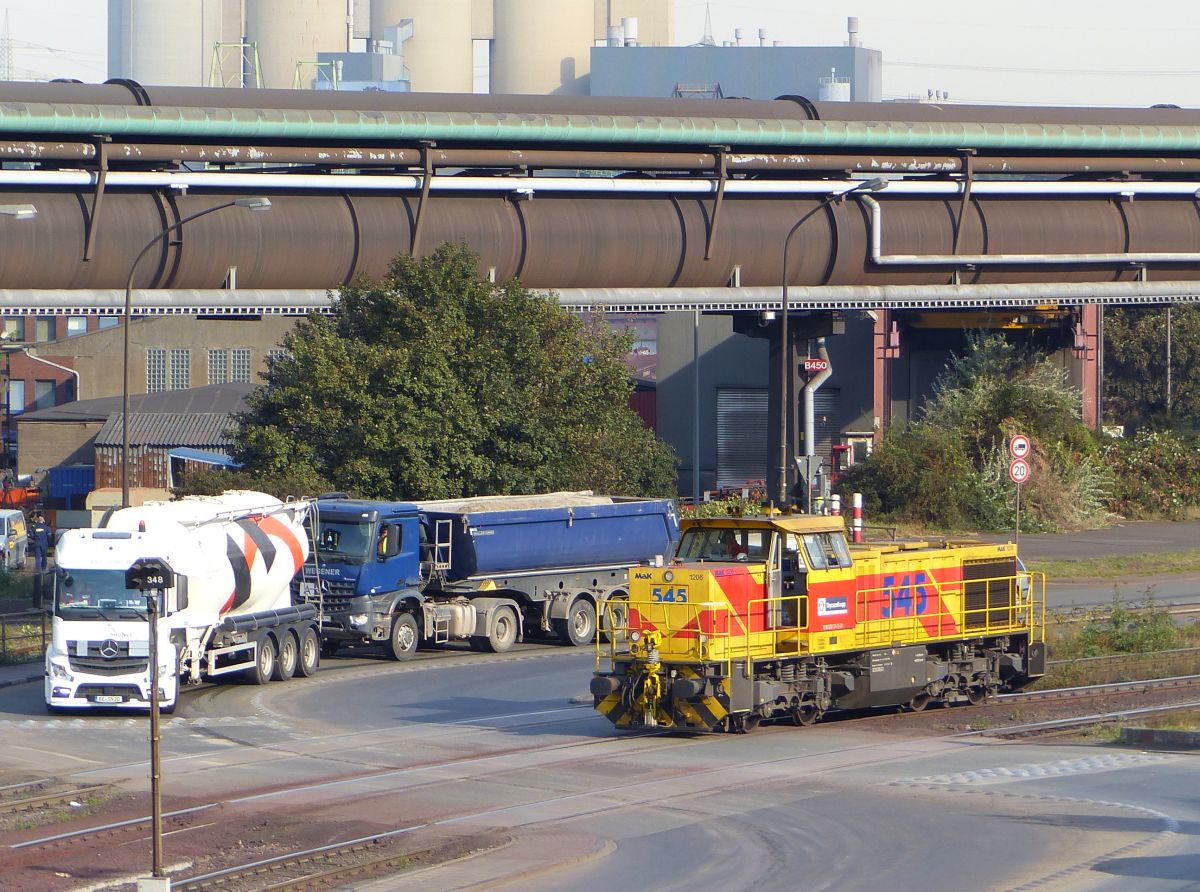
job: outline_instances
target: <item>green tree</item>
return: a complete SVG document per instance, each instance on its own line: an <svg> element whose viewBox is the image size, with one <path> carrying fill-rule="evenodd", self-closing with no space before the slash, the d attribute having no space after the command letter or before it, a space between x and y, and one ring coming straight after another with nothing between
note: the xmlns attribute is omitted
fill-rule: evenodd
<svg viewBox="0 0 1200 892"><path fill-rule="evenodd" d="M1171 308L1171 404L1168 412L1166 383L1167 357L1167 309L1163 307L1123 307L1105 310L1105 422L1127 425L1137 430L1175 428L1195 431L1200 429L1200 306L1178 305Z"/></svg>
<svg viewBox="0 0 1200 892"><path fill-rule="evenodd" d="M1084 526L1102 519L1110 478L1096 442L1080 420L1080 398L1062 371L1047 358L1015 346L998 333L985 332L971 337L963 357L953 357L935 384L934 393L916 422L891 428L868 461L851 467L841 487L843 493L861 491L870 509L895 519L949 528L1011 529L1016 521L1015 488L1008 478L1007 441L1018 432L1030 436L1035 446L1029 459L1034 474L1021 489L1021 529L1049 529Z"/></svg>
<svg viewBox="0 0 1200 892"><path fill-rule="evenodd" d="M476 256L464 247L446 246L424 259L397 258L382 281L360 281L342 290L335 317L309 317L284 340L287 354L274 360L265 386L254 391L234 433L234 453L252 477L322 481L367 497L422 499L589 488L608 493L663 495L674 493L675 454L644 427L627 403L631 385L624 360L632 335L612 331L600 321L589 322L561 308L552 298L530 292L514 280L498 287L476 275Z"/></svg>

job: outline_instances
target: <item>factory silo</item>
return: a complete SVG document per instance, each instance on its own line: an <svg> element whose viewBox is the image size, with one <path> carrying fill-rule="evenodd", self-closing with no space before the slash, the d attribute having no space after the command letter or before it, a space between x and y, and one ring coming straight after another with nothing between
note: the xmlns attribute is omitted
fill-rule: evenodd
<svg viewBox="0 0 1200 892"><path fill-rule="evenodd" d="M566 94L587 95L590 69L590 50L593 44L595 27L594 0L494 0L494 38L491 66L491 93Z"/></svg>
<svg viewBox="0 0 1200 892"><path fill-rule="evenodd" d="M411 35L399 48L409 75L413 91L472 93L473 84L472 0L373 0L371 9L372 37L378 40L388 40L387 29L407 21L411 22Z"/></svg>
<svg viewBox="0 0 1200 892"><path fill-rule="evenodd" d="M674 44L674 24L675 0L595 0L595 39L602 44L607 39L609 26L619 26L623 19L637 18L638 24L637 45L650 46L670 46Z"/></svg>
<svg viewBox="0 0 1200 892"><path fill-rule="evenodd" d="M292 88L299 63L315 63L320 52L343 53L349 51L350 17L346 0L245 0L246 38L256 44L263 88ZM317 71L309 64L301 69L301 87L310 88Z"/></svg>
<svg viewBox="0 0 1200 892"><path fill-rule="evenodd" d="M187 3L168 3L161 0L108 0L108 73L110 78L128 78L147 85L206 86L215 43L237 38L241 31L239 10L224 0L199 0Z"/></svg>

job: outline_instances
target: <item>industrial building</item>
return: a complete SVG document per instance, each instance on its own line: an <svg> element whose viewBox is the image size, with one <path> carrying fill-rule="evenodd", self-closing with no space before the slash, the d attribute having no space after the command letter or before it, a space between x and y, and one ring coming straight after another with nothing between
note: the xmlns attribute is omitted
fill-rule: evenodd
<svg viewBox="0 0 1200 892"><path fill-rule="evenodd" d="M489 81L493 93L588 95L592 47L615 39L644 46L670 46L674 39L674 0L193 0L183 4L160 0L109 0L109 75L148 85L264 87L470 93Z"/></svg>

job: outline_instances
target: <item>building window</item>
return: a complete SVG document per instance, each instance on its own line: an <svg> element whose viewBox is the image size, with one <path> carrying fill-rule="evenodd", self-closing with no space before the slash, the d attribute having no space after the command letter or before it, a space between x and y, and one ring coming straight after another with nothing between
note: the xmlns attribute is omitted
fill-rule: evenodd
<svg viewBox="0 0 1200 892"><path fill-rule="evenodd" d="M115 316L99 316L97 322L97 329L100 330L116 327L119 323L119 318Z"/></svg>
<svg viewBox="0 0 1200 892"><path fill-rule="evenodd" d="M231 382L249 383L251 379L251 351L247 348L232 348L231 353Z"/></svg>
<svg viewBox="0 0 1200 892"><path fill-rule="evenodd" d="M40 342L51 341L55 339L55 317L36 317L35 322L35 341Z"/></svg>
<svg viewBox="0 0 1200 892"><path fill-rule="evenodd" d="M56 382L52 380L35 380L34 399L33 409L38 410L50 408L54 407L56 394Z"/></svg>
<svg viewBox="0 0 1200 892"><path fill-rule="evenodd" d="M83 316L70 316L67 318L66 333L67 337L71 337L87 333L87 317Z"/></svg>
<svg viewBox="0 0 1200 892"><path fill-rule="evenodd" d="M8 411L12 414L19 414L25 410L25 380L10 380L8 383Z"/></svg>
<svg viewBox="0 0 1200 892"><path fill-rule="evenodd" d="M216 384L223 384L229 382L229 356L228 351L221 349L208 349L208 366L207 383L211 385Z"/></svg>
<svg viewBox="0 0 1200 892"><path fill-rule="evenodd" d="M7 340L23 342L26 340L26 329L24 317L7 317L3 319L3 332Z"/></svg>
<svg viewBox="0 0 1200 892"><path fill-rule="evenodd" d="M275 363L290 355L290 351L280 348L275 348L267 351L267 368L269 372L274 367Z"/></svg>
<svg viewBox="0 0 1200 892"><path fill-rule="evenodd" d="M155 393L164 391L166 386L167 352L165 348L149 348L146 355L147 371L146 389L147 393Z"/></svg>
<svg viewBox="0 0 1200 892"><path fill-rule="evenodd" d="M190 388L190 350L186 348L173 348L170 352L170 390L181 390Z"/></svg>

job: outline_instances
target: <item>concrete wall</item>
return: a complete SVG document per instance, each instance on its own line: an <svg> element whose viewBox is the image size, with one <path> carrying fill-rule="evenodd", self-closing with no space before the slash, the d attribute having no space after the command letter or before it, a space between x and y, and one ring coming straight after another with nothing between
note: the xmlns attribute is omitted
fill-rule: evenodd
<svg viewBox="0 0 1200 892"><path fill-rule="evenodd" d="M851 78L851 101L880 101L882 97L882 55L881 51L857 47L656 47L642 46L626 48L595 47L591 52L591 96L670 97L677 84L720 85L723 96L770 100L781 95L798 94L815 101L819 95L819 80L835 69L838 77Z"/></svg>
<svg viewBox="0 0 1200 892"><path fill-rule="evenodd" d="M146 393L146 347L185 348L190 350L190 375L192 388L209 384L207 363L209 348L249 348L251 352L251 381L257 383L265 371L269 351L278 347L283 337L299 321L294 317L265 317L260 320L204 319L188 316L135 319L130 334L130 393ZM79 400L121 395L122 391L122 372L123 328L117 326L42 346L39 350L40 355L74 366L79 372Z"/></svg>

